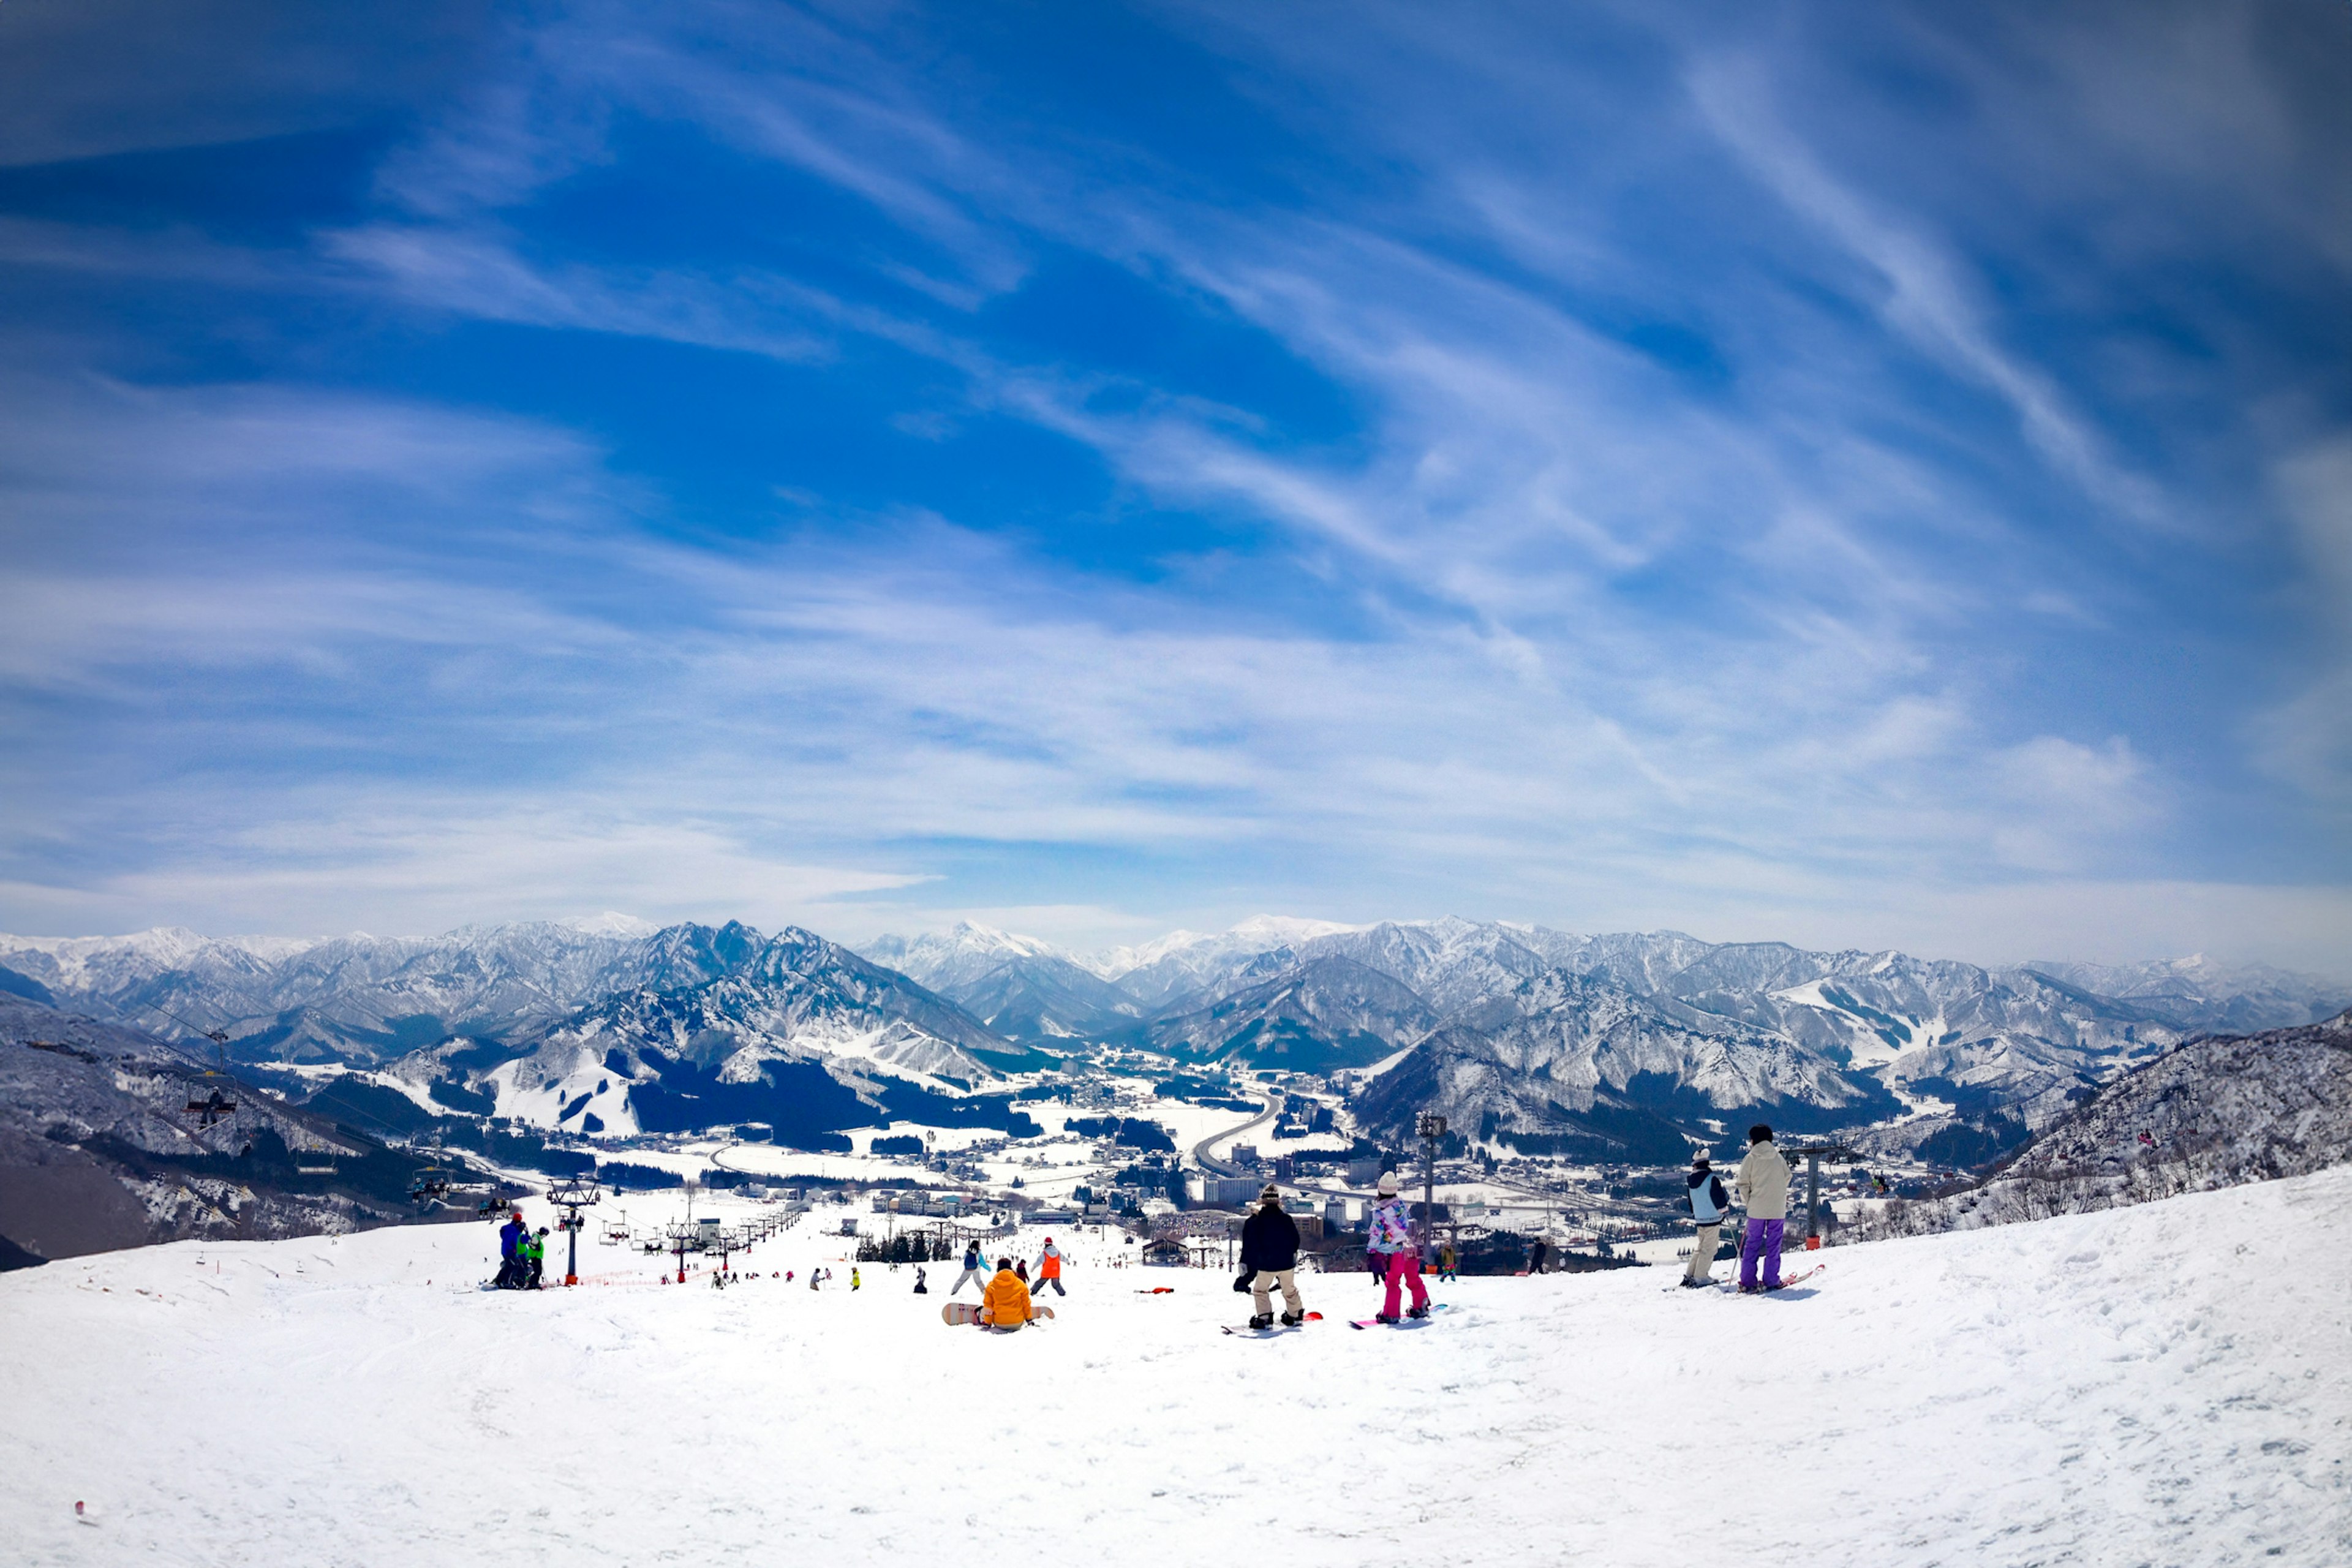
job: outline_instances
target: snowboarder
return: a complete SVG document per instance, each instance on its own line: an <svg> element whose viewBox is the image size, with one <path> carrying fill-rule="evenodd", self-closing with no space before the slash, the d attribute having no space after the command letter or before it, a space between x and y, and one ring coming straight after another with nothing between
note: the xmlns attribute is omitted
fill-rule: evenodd
<svg viewBox="0 0 2352 1568"><path fill-rule="evenodd" d="M1542 1237L1538 1237L1530 1243L1528 1257L1528 1272L1530 1276L1539 1275L1545 1272L1549 1251L1548 1245Z"/></svg>
<svg viewBox="0 0 2352 1568"><path fill-rule="evenodd" d="M912 1293L919 1294L928 1293L925 1269L920 1264L915 1267L915 1281Z"/></svg>
<svg viewBox="0 0 2352 1568"><path fill-rule="evenodd" d="M536 1290L541 1289L546 1241L549 1231L543 1226L535 1233L524 1238L520 1245L520 1252L527 1270L527 1277L521 1288Z"/></svg>
<svg viewBox="0 0 2352 1568"><path fill-rule="evenodd" d="M1283 1210L1277 1187L1270 1184L1261 1193L1261 1207L1244 1223L1241 1238L1242 1266L1255 1270L1251 1284L1255 1310L1249 1325L1257 1330L1270 1327L1274 1321L1270 1293L1278 1283L1286 1306L1280 1320L1287 1327L1304 1321L1303 1300L1295 1280L1299 1236L1296 1222Z"/></svg>
<svg viewBox="0 0 2352 1568"><path fill-rule="evenodd" d="M1026 1289L1030 1278L1025 1259L1015 1259L1013 1267L1017 1277Z"/></svg>
<svg viewBox="0 0 2352 1568"><path fill-rule="evenodd" d="M1760 1289L1775 1290L1780 1287L1780 1258L1790 1169L1774 1144L1772 1130L1763 1123L1749 1129L1750 1147L1734 1181L1747 1215L1741 1257L1739 1290L1751 1294L1759 1288L1758 1265L1760 1254L1762 1264Z"/></svg>
<svg viewBox="0 0 2352 1568"><path fill-rule="evenodd" d="M1712 1173L1709 1154L1703 1151L1695 1153L1692 1168L1686 1178L1687 1200L1696 1229L1694 1250L1682 1284L1686 1288L1706 1288L1710 1282L1710 1271L1718 1247L1720 1226L1729 1204L1728 1195L1719 1179Z"/></svg>
<svg viewBox="0 0 2352 1568"><path fill-rule="evenodd" d="M1057 1295L1067 1296L1060 1281L1064 1257L1050 1236L1045 1237L1036 1270L1034 1290L1040 1295L1049 1285Z"/></svg>
<svg viewBox="0 0 2352 1568"><path fill-rule="evenodd" d="M958 1295L965 1283L970 1280L984 1295L987 1283L984 1274L982 1258L976 1241L970 1241L962 1258L961 1270L950 1293L951 1297Z"/></svg>
<svg viewBox="0 0 2352 1568"><path fill-rule="evenodd" d="M1456 1265L1457 1259L1456 1249L1450 1239L1441 1245L1438 1253L1438 1275L1441 1282L1452 1281L1457 1279Z"/></svg>
<svg viewBox="0 0 2352 1568"><path fill-rule="evenodd" d="M495 1283L496 1289L511 1289L520 1288L523 1273L521 1245L527 1232L522 1212L516 1208L499 1231L500 1266Z"/></svg>
<svg viewBox="0 0 2352 1568"><path fill-rule="evenodd" d="M1409 1315L1417 1319L1428 1316L1428 1296L1422 1277L1420 1247L1413 1237L1409 1204L1398 1194L1398 1179L1393 1172L1381 1173L1377 1189L1380 1200L1368 1215L1370 1251L1382 1261L1381 1275L1385 1283L1384 1307L1374 1321L1392 1324L1400 1321L1401 1289L1409 1282L1413 1300Z"/></svg>
<svg viewBox="0 0 2352 1568"><path fill-rule="evenodd" d="M853 1266L850 1287L853 1292L858 1290L861 1287L859 1272L856 1267Z"/></svg>
<svg viewBox="0 0 2352 1568"><path fill-rule="evenodd" d="M982 1324L1005 1331L1015 1331L1031 1320L1032 1314L1030 1295L1026 1283L1019 1277L1013 1258L1003 1258L998 1260L998 1271L984 1291L979 1321Z"/></svg>

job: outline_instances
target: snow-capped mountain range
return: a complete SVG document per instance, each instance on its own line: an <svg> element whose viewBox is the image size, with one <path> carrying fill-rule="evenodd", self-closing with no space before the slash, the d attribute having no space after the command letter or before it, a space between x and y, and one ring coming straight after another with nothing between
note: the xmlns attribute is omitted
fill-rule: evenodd
<svg viewBox="0 0 2352 1568"><path fill-rule="evenodd" d="M2116 1074L2200 1032L2299 1026L2341 1010L2348 989L2272 970L2230 971L2198 958L2121 968L2052 963L1991 969L1892 952L1814 952L1778 943L1715 944L1676 932L1591 935L1456 919L1358 926L1266 916L1212 935L1180 931L1150 943L1087 954L975 924L848 950L807 931L645 923L609 915L589 921L467 928L435 938L210 939L173 929L119 938L0 939L0 989L184 1039L218 1029L238 1060L339 1065L376 1074L425 1108L459 1101L535 1123L597 1133L743 1120L841 1126L919 1097L925 1113L1001 1089L1003 1072L1098 1043L1145 1047L1188 1060L1339 1074L1377 1135L1397 1134L1418 1109L1441 1109L1465 1135L1566 1151L1672 1153L1675 1138L1757 1117L1824 1128L1906 1121L1917 1133L1995 1113L2040 1127Z"/></svg>

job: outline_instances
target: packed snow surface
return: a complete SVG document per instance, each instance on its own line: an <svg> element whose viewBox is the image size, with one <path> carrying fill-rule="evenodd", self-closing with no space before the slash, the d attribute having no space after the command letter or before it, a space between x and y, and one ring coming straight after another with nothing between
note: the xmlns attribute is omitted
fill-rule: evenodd
<svg viewBox="0 0 2352 1568"><path fill-rule="evenodd" d="M1009 1337L940 1325L947 1267L915 1298L911 1273L866 1265L862 1291L763 1278L728 1290L654 1283L654 1259L583 1241L583 1264L603 1283L535 1295L479 1293L488 1226L420 1227L301 1242L170 1245L0 1277L0 1533L13 1563L338 1565L1054 1560L1098 1563L1494 1564L2332 1564L2352 1561L2352 1378L2344 1255L2331 1236L2352 1196L2352 1166L2093 1215L1832 1250L1821 1277L1771 1297L1670 1290L1667 1268L1444 1285L1453 1310L1408 1330L1349 1330L1373 1304L1364 1276L1309 1277L1322 1324L1263 1341L1220 1335L1246 1310L1219 1273L1106 1267L1129 1249L1084 1235L1057 1321ZM841 1257L814 1217L740 1261L766 1272Z"/></svg>

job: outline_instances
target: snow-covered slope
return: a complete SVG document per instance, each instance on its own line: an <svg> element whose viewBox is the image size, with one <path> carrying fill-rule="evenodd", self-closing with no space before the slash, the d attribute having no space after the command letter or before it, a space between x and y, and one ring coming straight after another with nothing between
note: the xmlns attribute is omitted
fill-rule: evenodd
<svg viewBox="0 0 2352 1568"><path fill-rule="evenodd" d="M1977 1189L1950 1196L1895 1205L1869 1226L1877 1233L1916 1234L1998 1224L2137 1203L2189 1192L2300 1173L2352 1160L2352 1011L2323 1023L2254 1035L2197 1039L2105 1085L2094 1098L2048 1128Z"/></svg>
<svg viewBox="0 0 2352 1568"><path fill-rule="evenodd" d="M823 1294L768 1278L728 1290L653 1284L653 1259L584 1244L591 1287L532 1297L478 1293L489 1230L381 1231L333 1241L169 1246L0 1276L0 1531L12 1562L480 1565L798 1560L851 1565L975 1556L1143 1565L1269 1560L1312 1568L1822 1563L1898 1568L2160 1564L2329 1568L2352 1559L2352 1385L2339 1274L2310 1266L2315 1240L2352 1199L2352 1167L2315 1175L2037 1225L1832 1250L1819 1279L1775 1297L1662 1290L1667 1270L1460 1281L1426 1327L1352 1333L1338 1319L1370 1306L1364 1276L1307 1276L1322 1324L1262 1343L1218 1334L1241 1310L1222 1273L1109 1269L1093 1236L1056 1235L1076 1257L1056 1321L1009 1338L941 1327L938 1295L909 1295L910 1274L871 1268L853 1295L845 1259ZM797 1233L738 1260L766 1272L840 1258L838 1240ZM632 1197L633 1224L664 1218Z"/></svg>

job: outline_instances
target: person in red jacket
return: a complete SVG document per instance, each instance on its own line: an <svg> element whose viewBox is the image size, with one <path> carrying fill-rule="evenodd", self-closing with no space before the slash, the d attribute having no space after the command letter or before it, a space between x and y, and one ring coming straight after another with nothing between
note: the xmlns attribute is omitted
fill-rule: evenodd
<svg viewBox="0 0 2352 1568"><path fill-rule="evenodd" d="M1064 1257L1050 1236L1045 1239L1032 1287L1034 1293L1041 1295L1049 1285L1057 1295L1067 1296L1061 1280Z"/></svg>

